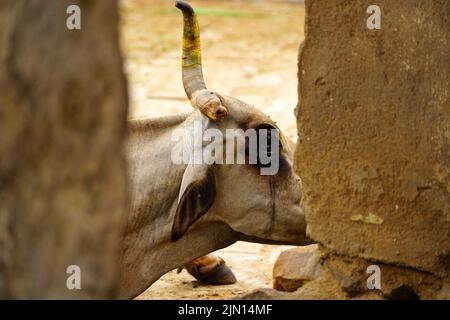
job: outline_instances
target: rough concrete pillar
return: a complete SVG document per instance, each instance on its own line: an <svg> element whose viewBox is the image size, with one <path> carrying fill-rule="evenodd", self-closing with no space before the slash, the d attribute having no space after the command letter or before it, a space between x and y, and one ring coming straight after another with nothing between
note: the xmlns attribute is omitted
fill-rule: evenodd
<svg viewBox="0 0 450 320"><path fill-rule="evenodd" d="M342 254L411 267L443 276L450 271L450 30L450 2L446 0L423 1L419 0L376 0L306 0L306 37L299 56L299 104L297 108L299 140L296 156L296 167L303 179L304 205L306 210L309 236L325 245L329 250ZM368 30L366 23L370 15L365 11L373 3L381 8L381 29Z"/></svg>
<svg viewBox="0 0 450 320"><path fill-rule="evenodd" d="M45 1L12 0L0 2L0 299L35 298L114 298L119 269L118 256L121 250L120 239L126 211L126 168L121 146L125 138L127 103L126 85L118 43L118 14L116 1L91 1L63 0ZM67 7L74 4L79 5L81 12L81 30L70 30L66 27ZM81 290L68 290L66 279L75 272L69 265L79 266L81 273Z"/></svg>

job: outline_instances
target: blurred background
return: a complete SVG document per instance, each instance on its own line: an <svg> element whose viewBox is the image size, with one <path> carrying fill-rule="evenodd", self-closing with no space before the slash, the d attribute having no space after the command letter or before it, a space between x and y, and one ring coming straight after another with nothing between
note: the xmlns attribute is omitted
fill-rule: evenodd
<svg viewBox="0 0 450 320"><path fill-rule="evenodd" d="M292 139L296 139L296 126L293 112L296 104L297 90L296 64L299 44L303 39L304 7L301 1L261 0L257 1L241 0L195 0L190 2L196 10L200 25L203 57L203 71L208 88L238 98L259 108L278 122L280 126ZM182 15L174 6L174 0L121 0L121 38L130 90L130 117L154 117L189 111L190 107L182 87L180 62L181 56Z"/></svg>
<svg viewBox="0 0 450 320"><path fill-rule="evenodd" d="M297 57L299 45L303 39L305 14L303 0L193 0L189 1L196 10L199 21L201 36L203 69L207 88L240 99L259 108L273 119L292 140L297 141L297 132L294 111L297 101ZM185 95L181 81L181 53L182 15L174 6L174 0L122 0L120 4L121 22L121 44L124 55L130 98L129 118L155 117L188 112L191 107ZM235 285L214 287L210 286L198 287L193 278L184 271L179 274L174 271L169 272L138 298L145 299L194 299L198 298L219 299L229 298L256 288L271 287L273 262L281 251L289 247L262 245L239 242L218 252L232 268L239 280Z"/></svg>

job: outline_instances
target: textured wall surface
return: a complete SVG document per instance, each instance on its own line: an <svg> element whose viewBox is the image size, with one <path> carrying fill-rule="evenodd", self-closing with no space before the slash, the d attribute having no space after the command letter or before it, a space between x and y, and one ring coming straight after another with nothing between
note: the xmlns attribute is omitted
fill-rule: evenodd
<svg viewBox="0 0 450 320"><path fill-rule="evenodd" d="M354 0L306 0L306 37L299 54L299 104L297 108L299 139L296 157L296 168L303 178L304 198L309 235L332 251L342 254L409 266L441 275L448 273L450 266L450 99L450 2L446 0L423 1L419 0L375 1L381 9L381 30L370 30L366 27L367 9L374 1Z"/></svg>
<svg viewBox="0 0 450 320"><path fill-rule="evenodd" d="M114 297L118 268L119 241L126 212L126 179L125 160L122 154L122 142L125 137L127 102L126 84L122 69L122 60L119 53L117 25L118 17L116 1L46 1L12 0L0 1L0 298L101 298ZM68 30L66 26L66 7L77 3L81 8L81 30ZM81 269L81 290L68 290L66 286L66 267L77 264Z"/></svg>

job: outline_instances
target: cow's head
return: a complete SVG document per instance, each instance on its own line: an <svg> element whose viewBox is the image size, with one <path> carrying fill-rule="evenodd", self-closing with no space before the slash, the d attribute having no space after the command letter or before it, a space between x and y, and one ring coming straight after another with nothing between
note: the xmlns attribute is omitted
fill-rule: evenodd
<svg viewBox="0 0 450 320"><path fill-rule="evenodd" d="M292 169L293 144L287 140L272 120L259 110L239 100L207 90L202 75L200 41L198 24L193 8L185 2L177 1L176 6L183 11L184 21L182 72L185 91L192 105L196 110L191 117L191 124L199 126L204 139L196 143L192 127L186 135L181 147L189 149L191 156L187 159L189 163L183 177L172 232L172 240L176 241L186 233L192 224L219 221L227 224L239 235L242 240L267 243L276 242L303 244L309 242L305 235L306 226L304 214L300 205L301 199L301 180ZM200 161L194 159L194 150L199 151L202 156ZM244 149L239 149L239 141L244 141ZM244 163L237 163L240 155L245 159ZM234 138L230 135L231 128L237 137L245 139ZM230 163L230 155L230 151L233 155L234 163ZM215 143L220 145L215 149ZM220 142L219 136L224 138Z"/></svg>

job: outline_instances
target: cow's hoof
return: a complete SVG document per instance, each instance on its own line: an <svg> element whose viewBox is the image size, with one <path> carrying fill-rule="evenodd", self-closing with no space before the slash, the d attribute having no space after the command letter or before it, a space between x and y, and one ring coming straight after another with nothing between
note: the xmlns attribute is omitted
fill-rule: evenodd
<svg viewBox="0 0 450 320"><path fill-rule="evenodd" d="M234 284L237 280L232 270L228 267L223 259L219 257L211 255L209 255L195 260L189 264L184 266L188 272L202 284L217 285L221 285Z"/></svg>
<svg viewBox="0 0 450 320"><path fill-rule="evenodd" d="M201 279L198 278L199 281L205 283L213 285L221 285L234 284L237 280L233 272L226 264L222 259L221 263L216 266L209 272L203 275L202 275Z"/></svg>

